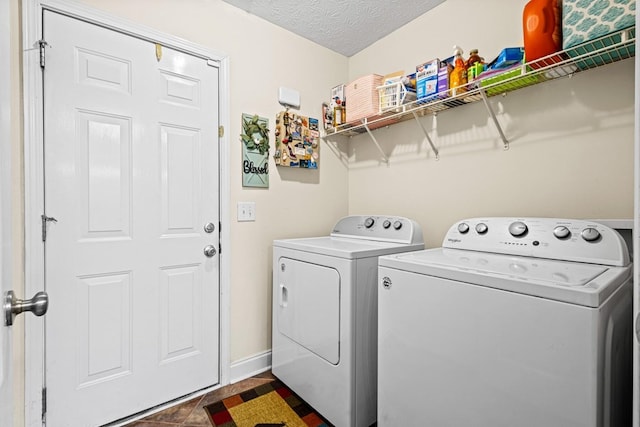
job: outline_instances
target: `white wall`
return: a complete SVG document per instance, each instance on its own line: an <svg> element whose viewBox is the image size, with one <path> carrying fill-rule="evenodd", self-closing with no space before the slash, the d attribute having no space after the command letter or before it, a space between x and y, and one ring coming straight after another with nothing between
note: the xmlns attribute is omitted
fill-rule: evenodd
<svg viewBox="0 0 640 427"><path fill-rule="evenodd" d="M593 218L631 218L633 213L634 62L630 60L527 88L489 99L510 142L510 150L504 151L500 137L481 102L420 119L440 151L440 160L436 161L416 123L411 121L375 131L376 138L391 159L389 166L380 162L381 156L366 134L353 137L349 143L340 143L349 150L349 213L399 214L414 218L422 225L427 247L439 246L449 226L459 219L476 216L535 216ZM384 74L403 69L408 74L419 63L435 58L445 58L452 55L452 45L459 44L467 52L475 47L486 60L494 59L502 48L522 45L522 11L527 1L486 0L480 3L469 0L449 0L351 58L349 62L349 79L372 73Z"/></svg>

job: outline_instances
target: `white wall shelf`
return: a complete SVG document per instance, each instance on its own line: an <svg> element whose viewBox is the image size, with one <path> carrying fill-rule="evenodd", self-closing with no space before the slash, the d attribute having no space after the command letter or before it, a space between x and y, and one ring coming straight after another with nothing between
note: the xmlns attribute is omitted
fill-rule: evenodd
<svg viewBox="0 0 640 427"><path fill-rule="evenodd" d="M635 56L635 27L631 27L524 64L500 74L501 79L496 78L472 82L464 93L451 96L451 90L439 94L432 100L420 103L415 101L401 105L394 109L361 120L325 130L325 137L335 135L354 136L367 132L380 151L385 162L389 163L389 157L384 153L374 135L374 130L379 127L388 126L407 120L415 120L421 128L437 159L439 159L439 153L432 139L420 121L419 117L450 110L463 105L483 101L488 113L496 127L505 149L509 148L509 142L488 100L489 97L500 95L519 89L553 80L623 60Z"/></svg>

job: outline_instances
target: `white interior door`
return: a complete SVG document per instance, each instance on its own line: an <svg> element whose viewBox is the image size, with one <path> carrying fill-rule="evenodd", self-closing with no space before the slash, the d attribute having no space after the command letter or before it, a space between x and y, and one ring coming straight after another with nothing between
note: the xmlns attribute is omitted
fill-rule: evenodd
<svg viewBox="0 0 640 427"><path fill-rule="evenodd" d="M207 245L219 249L218 164L218 69L205 60L111 30L45 10L43 20L44 37L48 45L44 73L45 207L48 220L45 247L46 288L51 301L46 320L46 348L47 426L99 426L219 382L219 257L210 250L209 257L203 252ZM216 229L204 230L210 222Z"/></svg>

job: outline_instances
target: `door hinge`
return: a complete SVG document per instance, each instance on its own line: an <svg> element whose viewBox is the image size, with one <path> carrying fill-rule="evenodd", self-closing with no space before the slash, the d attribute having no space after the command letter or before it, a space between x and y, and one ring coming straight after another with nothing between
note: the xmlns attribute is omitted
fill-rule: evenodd
<svg viewBox="0 0 640 427"><path fill-rule="evenodd" d="M44 69L45 67L45 47L49 45L48 44L45 40L38 40L39 49L40 57L40 67Z"/></svg>
<svg viewBox="0 0 640 427"><path fill-rule="evenodd" d="M42 390L42 419L43 423L45 421L45 417L47 406L47 397L46 388L45 386Z"/></svg>
<svg viewBox="0 0 640 427"><path fill-rule="evenodd" d="M219 126L218 130L218 134L221 139L224 135L224 126Z"/></svg>
<svg viewBox="0 0 640 427"><path fill-rule="evenodd" d="M42 241L44 242L46 241L47 233L47 223L50 222L56 222L57 224L57 219L53 217L49 217L43 214L41 217L42 237Z"/></svg>

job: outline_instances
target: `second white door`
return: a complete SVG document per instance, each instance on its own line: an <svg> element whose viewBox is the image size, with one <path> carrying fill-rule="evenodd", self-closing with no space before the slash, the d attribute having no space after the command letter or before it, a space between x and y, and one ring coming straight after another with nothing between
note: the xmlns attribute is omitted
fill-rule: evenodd
<svg viewBox="0 0 640 427"><path fill-rule="evenodd" d="M202 59L124 34L46 10L43 18L44 38L48 44L44 72L44 125L46 234L45 249L46 288L51 301L46 320L46 348L47 426L92 426L108 423L219 382L219 258L216 252L219 240L218 175L218 69Z"/></svg>

